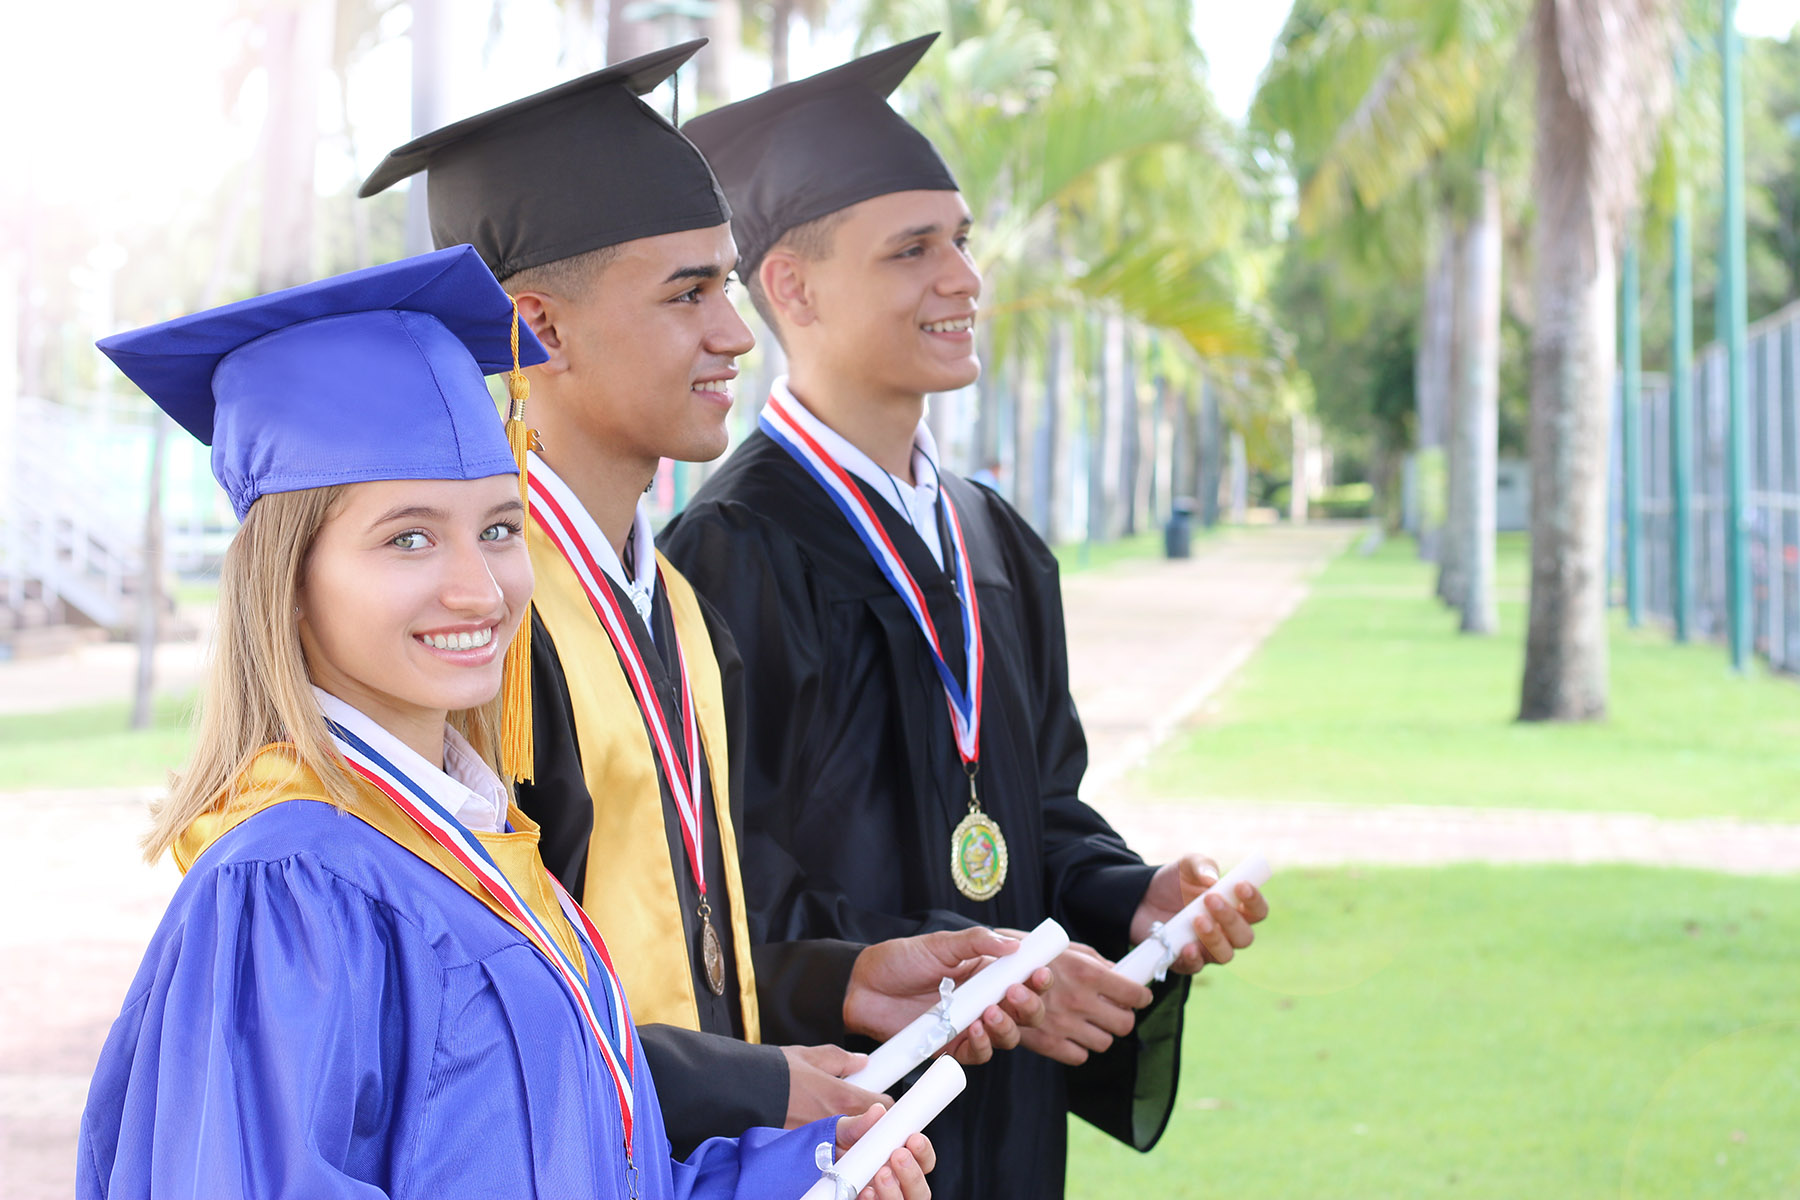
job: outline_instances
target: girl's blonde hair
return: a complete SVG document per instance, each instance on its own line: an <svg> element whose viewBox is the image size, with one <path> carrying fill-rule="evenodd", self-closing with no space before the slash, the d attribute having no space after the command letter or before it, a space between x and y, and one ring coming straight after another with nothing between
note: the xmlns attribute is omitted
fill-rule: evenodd
<svg viewBox="0 0 1800 1200"><path fill-rule="evenodd" d="M321 528L330 520L347 485L264 495L253 504L224 557L208 681L200 700L195 744L184 768L173 777L169 797L152 807L153 825L142 842L148 859L154 862L196 817L228 807L242 791L244 771L259 751L270 743L287 742L295 748L299 762L320 778L328 799L341 807L350 802L358 784L337 752L311 687L299 636L298 601L311 551ZM450 713L451 723L492 766L498 743L498 697L485 707Z"/></svg>

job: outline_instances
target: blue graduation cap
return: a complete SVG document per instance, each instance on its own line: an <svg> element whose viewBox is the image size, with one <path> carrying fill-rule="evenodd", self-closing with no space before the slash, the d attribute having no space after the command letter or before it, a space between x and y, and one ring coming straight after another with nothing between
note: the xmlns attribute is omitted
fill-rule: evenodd
<svg viewBox="0 0 1800 1200"><path fill-rule="evenodd" d="M510 299L470 246L463 245L310 283L103 339L97 346L162 409L212 451L212 468L241 520L260 495L345 483L389 479L471 479L518 472L514 453L483 376L545 361L547 354L529 330L517 331Z"/></svg>

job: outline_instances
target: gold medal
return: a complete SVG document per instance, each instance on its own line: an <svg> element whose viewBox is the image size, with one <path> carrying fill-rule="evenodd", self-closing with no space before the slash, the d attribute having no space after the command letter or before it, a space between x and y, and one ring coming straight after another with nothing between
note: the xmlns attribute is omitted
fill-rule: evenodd
<svg viewBox="0 0 1800 1200"><path fill-rule="evenodd" d="M710 906L703 902L700 912L702 923L702 958L708 986L715 996L723 996L725 988L724 957L720 940L710 919Z"/></svg>
<svg viewBox="0 0 1800 1200"><path fill-rule="evenodd" d="M1006 843L999 826L972 801L969 812L952 832L950 849L952 878L959 892L971 900L984 901L993 898L1004 885L1008 867L1008 853Z"/></svg>

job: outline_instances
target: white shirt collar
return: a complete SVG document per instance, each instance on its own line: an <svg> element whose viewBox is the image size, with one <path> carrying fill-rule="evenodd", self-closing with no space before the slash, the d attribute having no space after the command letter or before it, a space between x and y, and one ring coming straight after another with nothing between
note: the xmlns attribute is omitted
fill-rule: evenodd
<svg viewBox="0 0 1800 1200"><path fill-rule="evenodd" d="M632 577L627 578L622 562L606 536L570 488L534 451L529 456L529 470L533 478L540 480L568 516L574 530L610 579L627 593L645 626L655 637L651 614L657 575L657 564L652 528L645 503L640 500L634 512L633 526L629 536L634 560Z"/></svg>
<svg viewBox="0 0 1800 1200"><path fill-rule="evenodd" d="M880 466L865 453L820 420L789 389L786 375L775 378L771 394L781 399L794 420L843 467L865 483L904 519L918 534L939 567L945 566L936 509L939 490L938 447L926 421L921 420L914 434L911 468L915 482L911 487Z"/></svg>
<svg viewBox="0 0 1800 1200"><path fill-rule="evenodd" d="M425 790L430 796L472 831L493 833L504 830L509 800L501 780L454 728L445 725L445 771L430 763L358 709L315 685L312 690L326 718L356 735Z"/></svg>

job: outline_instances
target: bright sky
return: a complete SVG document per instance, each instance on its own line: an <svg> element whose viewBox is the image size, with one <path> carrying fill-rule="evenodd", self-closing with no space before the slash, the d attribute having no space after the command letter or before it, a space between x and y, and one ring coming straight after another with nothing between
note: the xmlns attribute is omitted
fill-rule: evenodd
<svg viewBox="0 0 1800 1200"><path fill-rule="evenodd" d="M64 0L57 3L9 6L7 44L23 48L0 74L0 153L13 168L0 183L0 199L28 177L42 199L53 205L73 203L122 223L157 223L192 197L205 196L222 165L251 156L264 102L260 74L252 73L234 112L228 109L223 75L244 42L245 28L231 23L235 0ZM453 76L448 115L464 116L574 75L583 65L558 59L565 40L556 0L503 0L499 36L489 37L496 0L451 0L452 61L471 65ZM394 35L365 58L351 80L350 104L357 117L357 162L346 161L341 142L320 147L320 184L328 189L367 172L387 149L409 137L409 47L403 35L407 14L403 7L390 15ZM1242 116L1292 0L1198 0L1196 22L1222 108L1233 116ZM1739 0L1739 25L1747 34L1785 36L1800 13L1800 0ZM816 35L799 28L794 45L795 74L811 73L849 52L841 29ZM321 129L329 135L340 127L335 88L321 88ZM745 73L761 67L740 56Z"/></svg>

